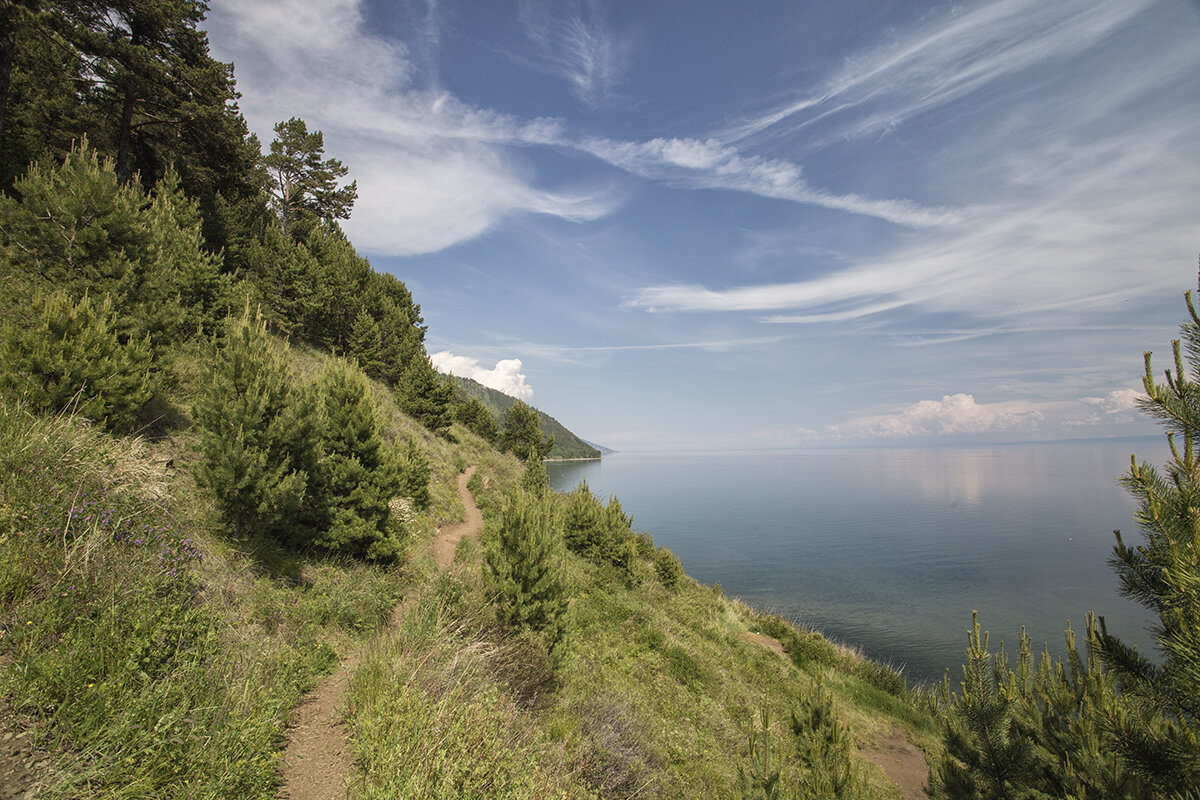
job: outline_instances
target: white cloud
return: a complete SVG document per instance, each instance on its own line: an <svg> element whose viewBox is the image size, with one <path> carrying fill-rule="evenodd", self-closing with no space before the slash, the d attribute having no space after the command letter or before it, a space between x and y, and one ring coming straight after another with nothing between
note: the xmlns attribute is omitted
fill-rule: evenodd
<svg viewBox="0 0 1200 800"><path fill-rule="evenodd" d="M781 283L717 288L687 284L647 286L633 292L624 305L652 311L759 312L792 310L803 313L765 316L765 322L838 322L911 306L922 312L967 314L978 320L1020 320L1021 326L1056 327L1094 323L1100 313L1118 311L1124 303L1165 296L1179 288L1183 271L1193 258L1196 232L1191 185L1200 145L1184 134L1186 117L1200 121L1190 110L1170 117L1143 120L1109 136L1093 135L1088 146L1065 149L1051 143L1013 157L1008 174L995 178L993 203L966 211L963 224L924 231L883 256L865 256L839 271L816 278ZM1035 183L1021 184L1019 176L1032 172L1040 176ZM1108 316L1105 323L1120 326L1122 316Z"/></svg>
<svg viewBox="0 0 1200 800"><path fill-rule="evenodd" d="M593 107L605 105L615 97L615 93L622 80L630 49L629 39L614 34L607 25L600 4L596 2L580 3L550 2L543 0L526 0L519 5L519 15L527 35L537 46L541 57L551 70L569 83L577 97L587 105Z"/></svg>
<svg viewBox="0 0 1200 800"><path fill-rule="evenodd" d="M945 396L939 401L931 400L920 401L895 414L863 417L829 427L832 434L856 437L905 438L920 436L988 433L1013 429L1035 429L1045 418L1045 414L1031 404L1016 402L978 404L972 394L959 393Z"/></svg>
<svg viewBox="0 0 1200 800"><path fill-rule="evenodd" d="M1094 47L1155 3L1151 0L1066 0L1050 3L1038 0L992 0L939 16L893 40L848 59L816 92L786 103L731 128L725 135L734 140L754 135L804 114L791 124L799 128L820 120L837 119L831 139L876 136L894 129L907 119L993 86L1000 81L1053 61L1062 61Z"/></svg>
<svg viewBox="0 0 1200 800"><path fill-rule="evenodd" d="M476 358L455 355L448 351L442 351L429 356L436 369L444 373L472 379L486 387L494 389L516 398L526 400L533 396L533 389L526 382L526 375L521 372L522 362L518 359L507 359L498 361L492 369L484 368Z"/></svg>
<svg viewBox="0 0 1200 800"><path fill-rule="evenodd" d="M360 0L287 0L271 3L246 3L239 0L214 0L209 20L214 55L235 62L243 113L264 144L272 139L274 122L298 115L324 134L327 154L342 160L358 183L359 198L352 217L344 226L357 245L369 252L408 255L437 251L482 235L510 214L544 214L578 222L592 220L610 213L619 202L607 185L548 191L537 187L526 165L516 157L511 145L549 144L562 134L559 122L544 119L524 120L466 104L443 92L414 87L415 70L404 45L370 33L363 28ZM426 46L437 42L424 33Z"/></svg>
<svg viewBox="0 0 1200 800"><path fill-rule="evenodd" d="M906 227L920 228L953 225L962 219L962 213L954 209L923 206L908 200L875 199L851 193L837 194L813 187L803 178L801 166L785 160L744 154L735 147L722 144L715 139L657 138L642 142L622 141L593 137L580 140L573 145L611 164L638 176L688 188L742 191L764 197L818 206L881 219Z"/></svg>
<svg viewBox="0 0 1200 800"><path fill-rule="evenodd" d="M1124 412L1138 410L1140 400L1145 398L1144 392L1133 389L1121 389L1112 391L1103 397L1087 397L1082 399L1083 403L1097 408L1107 414L1118 414Z"/></svg>

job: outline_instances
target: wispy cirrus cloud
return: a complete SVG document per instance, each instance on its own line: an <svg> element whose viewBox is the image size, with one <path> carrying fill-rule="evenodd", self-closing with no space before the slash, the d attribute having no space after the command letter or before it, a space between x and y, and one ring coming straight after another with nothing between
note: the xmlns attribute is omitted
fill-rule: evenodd
<svg viewBox="0 0 1200 800"><path fill-rule="evenodd" d="M437 87L436 53L440 35L435 3L428 8L413 45L422 65L418 70L408 45L365 30L361 0L285 0L273 4L213 0L209 23L216 56L236 63L243 113L262 141L271 141L273 123L297 115L325 134L327 150L349 165L358 184L359 201L346 229L365 250L400 255L431 253L480 236L512 214L543 214L577 222L594 220L614 212L623 199L612 184L585 184L551 191L536 185L536 174L519 155L527 147L587 154L635 176L684 188L729 190L881 218L903 226L920 227L953 223L956 210L926 207L903 199L876 199L853 193L828 192L807 183L798 164L744 153L714 140L680 138L627 141L580 134L556 117L526 119L466 102ZM585 4L562 9L559 5L527 3L520 9L526 29L585 101L599 104L614 93L629 43L606 30L600 6ZM423 76L435 85L417 85Z"/></svg>
<svg viewBox="0 0 1200 800"><path fill-rule="evenodd" d="M519 341L507 341L494 345L452 345L457 349L494 357L499 354L517 352L526 358L565 363L576 363L586 359L609 354L648 352L685 351L700 351L712 353L723 353L750 348L766 347L784 341L785 336L767 336L696 340L692 341L599 345L569 345L541 342Z"/></svg>
<svg viewBox="0 0 1200 800"><path fill-rule="evenodd" d="M725 129L721 137L734 142L780 126L789 131L823 122L832 124L828 138L861 138L887 133L914 116L945 105L1048 62L1063 62L1098 44L1155 4L1156 0L1065 0L1051 4L1034 0L994 0L940 16L890 41L851 57L815 90Z"/></svg>
<svg viewBox="0 0 1200 800"><path fill-rule="evenodd" d="M527 36L537 47L541 62L550 71L567 81L575 94L586 106L595 107L606 105L614 99L624 78L623 66L629 54L631 43L627 37L620 36L611 31L606 21L602 4L596 1L563 3L546 0L523 0L519 6L519 15Z"/></svg>
<svg viewBox="0 0 1200 800"><path fill-rule="evenodd" d="M733 190L770 198L823 207L881 219L901 226L917 228L952 225L962 219L962 211L948 208L927 207L905 199L876 199L853 193L834 193L811 186L803 176L802 166L786 160L745 154L737 148L714 139L660 138L637 142L588 137L575 143L576 147L635 175L687 188Z"/></svg>
<svg viewBox="0 0 1200 800"><path fill-rule="evenodd" d="M1196 229L1192 186L1200 145L1189 133L1200 120L1193 107L1130 122L1118 131L1083 131L1084 122L989 167L995 171L992 202L964 209L961 224L924 231L883 255L842 259L832 272L780 283L718 287L682 283L645 286L630 293L624 305L656 312L738 312L759 314L760 321L774 323L842 322L878 316L906 308L921 312L951 312L994 322L1020 318L1022 325L1048 328L1087 324L1102 310L1161 296L1179 286L1181 271L1195 247ZM1138 83L1138 97L1154 93L1156 85ZM1113 91L1134 91L1128 86L1115 85ZM1120 317L1105 322L1121 325Z"/></svg>

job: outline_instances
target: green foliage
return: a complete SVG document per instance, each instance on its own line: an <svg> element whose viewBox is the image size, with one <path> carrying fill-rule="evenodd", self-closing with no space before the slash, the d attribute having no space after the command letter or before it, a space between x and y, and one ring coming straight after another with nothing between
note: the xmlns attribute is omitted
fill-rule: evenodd
<svg viewBox="0 0 1200 800"><path fill-rule="evenodd" d="M428 357L422 353L411 361L403 373L397 386L397 393L402 410L429 430L438 433L444 432L450 425L450 405L453 395L453 389L445 378L437 373Z"/></svg>
<svg viewBox="0 0 1200 800"><path fill-rule="evenodd" d="M357 194L356 181L340 188L337 182L346 176L348 169L337 159L323 159L324 151L323 136L320 131L309 132L304 120L294 117L273 126L277 137L270 145L269 154L262 159L269 177L268 188L283 233L295 235L300 227L300 238L314 222L349 218Z"/></svg>
<svg viewBox="0 0 1200 800"><path fill-rule="evenodd" d="M219 260L201 248L200 222L196 205L181 194L177 176L168 171L151 201L137 185L121 186L110 162L101 163L85 139L59 166L36 165L15 184L20 200L0 195L0 256L13 266L17 299L30 297L36 289L49 283L78 299L86 293L112 296L116 330L123 342L148 336L157 350L204 325L211 325L216 308L224 303L231 287L218 276Z"/></svg>
<svg viewBox="0 0 1200 800"><path fill-rule="evenodd" d="M853 738L836 713L832 698L819 680L812 691L801 699L800 709L792 715L791 726L796 745L796 754L801 770L799 779L800 789L799 796L806 797L837 798L847 800L871 797L852 761Z"/></svg>
<svg viewBox="0 0 1200 800"><path fill-rule="evenodd" d="M653 556L655 572L660 583L668 589L674 589L684 575L683 568L678 558L672 551L665 547L660 547L655 551Z"/></svg>
<svg viewBox="0 0 1200 800"><path fill-rule="evenodd" d="M432 467L428 457L414 439L410 438L403 447L393 447L391 451L392 467L398 475L399 493L403 496L409 498L417 509L422 510L428 508L431 502L429 486L432 473Z"/></svg>
<svg viewBox="0 0 1200 800"><path fill-rule="evenodd" d="M34 409L52 413L70 409L99 423L110 430L127 431L134 427L141 410L154 394L149 339L133 340L121 344L113 328L114 318L111 300L107 295L98 305L86 292L78 303L73 303L63 291L45 296L37 292L33 302L34 320L29 326L10 322L0 330L0 361L6 365L0 375L0 387L11 395L20 397Z"/></svg>
<svg viewBox="0 0 1200 800"><path fill-rule="evenodd" d="M316 477L310 471L317 460L319 411L309 394L298 392L284 352L273 346L262 319L247 312L231 325L222 342L213 341L212 371L192 413L200 433L199 448L204 458L195 471L199 482L213 491L223 516L235 536L263 533L284 540L295 537L295 528L305 513L313 513L309 482Z"/></svg>
<svg viewBox="0 0 1200 800"><path fill-rule="evenodd" d="M551 484L544 463L540 460L531 460L526 463L521 482L521 488L530 495L543 496L551 491Z"/></svg>
<svg viewBox="0 0 1200 800"><path fill-rule="evenodd" d="M18 719L37 750L48 754L41 765L39 798L138 797L273 798L277 792L279 748L288 714L308 688L338 661L330 642L362 636L383 626L400 591L395 578L381 570L300 561L260 540L255 558L231 553L205 530L205 514L185 486L173 486L161 455L140 439L113 438L70 416L36 417L10 404L0 402L0 631L0 691L9 720Z"/></svg>
<svg viewBox="0 0 1200 800"><path fill-rule="evenodd" d="M568 494L564 502L562 513L564 540L570 550L597 564L610 564L626 575L630 574L638 552L637 538L632 529L632 519L624 513L619 501L615 497L611 497L607 506L602 505L599 500L592 494L585 481Z"/></svg>
<svg viewBox="0 0 1200 800"><path fill-rule="evenodd" d="M499 524L488 530L484 543L487 587L495 597L501 619L508 625L540 633L553 645L560 641L562 634L561 619L567 608L567 590L563 568L562 534L556 523L552 498L518 493L509 498L502 511Z"/></svg>
<svg viewBox="0 0 1200 800"><path fill-rule="evenodd" d="M452 412L456 420L491 444L496 444L499 439L499 428L493 415L481 401L476 398L470 398L464 402L458 403L453 406Z"/></svg>
<svg viewBox="0 0 1200 800"><path fill-rule="evenodd" d="M236 108L231 65L216 62L208 54L206 35L197 29L207 5L197 0L125 0L119 3L60 0L19 1L0 6L0 172L3 188L32 161L60 159L85 131L104 154L115 160L123 184L139 171L144 185L151 186L174 164L189 194L207 201L219 192L232 197L252 192L257 147L248 147L248 131ZM2 57L7 45L12 60Z"/></svg>
<svg viewBox="0 0 1200 800"><path fill-rule="evenodd" d="M1135 714L1109 719L1112 736L1121 752L1149 784L1164 793L1200 786L1200 461L1196 449L1200 423L1200 383L1196 382L1200 361L1200 322L1189 291L1185 298L1189 317L1181 327L1181 339L1173 342L1174 370L1167 370L1161 384L1153 376L1150 352L1145 353L1143 409L1165 426L1173 457L1162 472L1135 459L1121 482L1139 503L1135 518L1146 540L1142 546L1128 547L1118 534L1112 564L1121 581L1122 591L1158 615L1153 637L1163 656L1159 666L1103 629L1098 642L1106 662L1118 678L1123 692L1135 701ZM1147 720L1162 720L1162 724L1147 724Z"/></svg>
<svg viewBox="0 0 1200 800"><path fill-rule="evenodd" d="M1132 710L1127 699L1118 694L1113 676L1104 670L1096 648L1098 632L1094 619L1088 618L1086 658L1080 654L1074 633L1067 628L1065 660L1053 661L1047 652L1035 665L1029 637L1022 631L1016 667L1011 667L1003 647L998 654L989 653L986 633L981 636L976 615L970 637L961 693L951 693L947 683L940 688L946 753L934 769L933 782L939 797L952 798L1128 798L1139 800L1156 796L1129 768L1128 762L1106 745L1107 719L1126 719Z"/></svg>
<svg viewBox="0 0 1200 800"><path fill-rule="evenodd" d="M747 759L739 767L739 789L744 800L775 800L782 797L782 757L778 752L779 748L771 731L769 710L765 707L759 710L758 725L750 729ZM776 751L773 756L772 749L773 743Z"/></svg>
<svg viewBox="0 0 1200 800"><path fill-rule="evenodd" d="M382 351L379 325L368 312L360 311L356 318L347 338L346 347L347 356L353 357L365 374L374 379L382 379L383 371Z"/></svg>
<svg viewBox="0 0 1200 800"><path fill-rule="evenodd" d="M1032 742L1023 735L1017 723L1016 687L1003 650L998 656L988 652L988 638L985 632L981 638L977 615L974 614L960 695L950 696L954 714L947 716L946 749L948 758L943 761L940 782L947 797L1019 798L1035 796L1024 783L1032 761Z"/></svg>
<svg viewBox="0 0 1200 800"><path fill-rule="evenodd" d="M522 401L518 400L504 412L501 424L500 449L504 452L511 452L522 460L543 460L555 442L553 436L543 439L538 426L538 416L536 411Z"/></svg>
<svg viewBox="0 0 1200 800"><path fill-rule="evenodd" d="M317 544L332 551L380 561L395 561L401 553L401 544L388 527L389 501L401 491L401 476L390 461L382 437L383 427L376 400L365 376L357 367L343 360L333 360L322 373L317 386L323 409L323 427L322 493L328 521L314 537Z"/></svg>

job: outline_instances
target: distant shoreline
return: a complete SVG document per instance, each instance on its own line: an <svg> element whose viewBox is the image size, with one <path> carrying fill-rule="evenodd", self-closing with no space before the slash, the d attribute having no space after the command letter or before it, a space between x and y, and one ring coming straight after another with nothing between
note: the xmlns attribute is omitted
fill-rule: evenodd
<svg viewBox="0 0 1200 800"><path fill-rule="evenodd" d="M590 461L600 461L604 458L601 456L594 457L586 457L564 458L545 458L543 463L558 463L567 462Z"/></svg>

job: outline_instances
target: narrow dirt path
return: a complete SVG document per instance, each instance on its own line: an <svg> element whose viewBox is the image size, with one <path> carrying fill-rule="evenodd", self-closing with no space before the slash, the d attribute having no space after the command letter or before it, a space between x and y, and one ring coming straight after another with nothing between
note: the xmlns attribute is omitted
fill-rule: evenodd
<svg viewBox="0 0 1200 800"><path fill-rule="evenodd" d="M436 564L439 570L444 569L452 563L457 545L462 538L478 535L483 526L482 513L476 504L467 487L469 481L475 470L473 465L458 476L458 491L465 509L465 518L463 522L450 526L439 532L434 544Z"/></svg>
<svg viewBox="0 0 1200 800"><path fill-rule="evenodd" d="M297 710L295 723L289 728L281 766L282 785L278 797L290 800L343 800L348 796L347 779L353 767L353 757L343 714L349 679L357 667L362 652L361 648L342 661L336 671L304 698ZM466 485L475 469L471 467L457 478L458 491L465 510L465 521L440 530L434 542L435 560L439 570L451 564L458 541L465 537L478 535L483 525L482 515ZM391 619L396 622L402 602Z"/></svg>
<svg viewBox="0 0 1200 800"><path fill-rule="evenodd" d="M881 768L888 777L901 791L905 800L928 800L927 788L929 773L929 769L922 751L910 742L902 730L895 728L891 733L873 745L862 750L862 755Z"/></svg>

